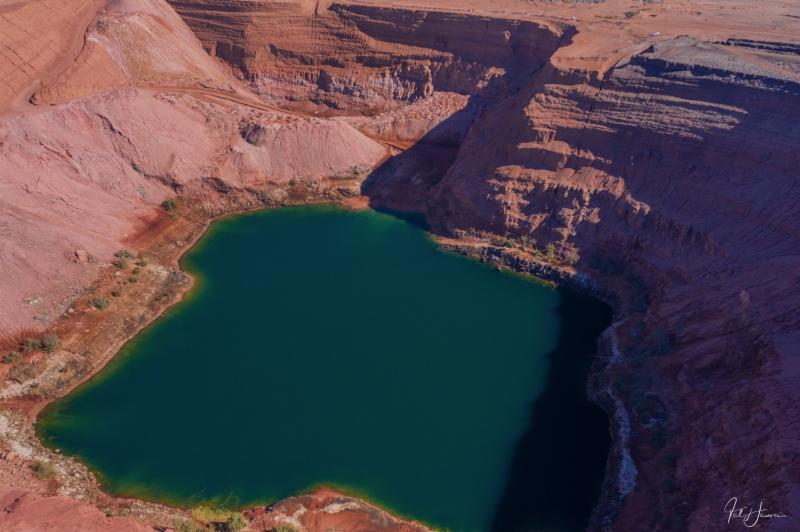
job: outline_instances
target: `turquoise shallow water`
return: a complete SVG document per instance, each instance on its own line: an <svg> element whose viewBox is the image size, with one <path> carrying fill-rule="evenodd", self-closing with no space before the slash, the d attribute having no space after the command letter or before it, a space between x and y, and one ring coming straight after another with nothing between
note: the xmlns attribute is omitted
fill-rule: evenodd
<svg viewBox="0 0 800 532"><path fill-rule="evenodd" d="M585 299L438 250L422 229L385 214L317 206L266 211L219 220L181 263L199 280L189 297L131 341L104 372L46 410L37 425L45 443L81 458L97 471L109 492L189 505L210 501L234 506L270 502L323 483L366 496L398 512L436 526L458 530L517 529L542 524L558 529L581 528L597 493L608 443L605 418L584 397L583 385L593 339L607 320L607 310ZM559 518L562 503L569 515Z"/></svg>

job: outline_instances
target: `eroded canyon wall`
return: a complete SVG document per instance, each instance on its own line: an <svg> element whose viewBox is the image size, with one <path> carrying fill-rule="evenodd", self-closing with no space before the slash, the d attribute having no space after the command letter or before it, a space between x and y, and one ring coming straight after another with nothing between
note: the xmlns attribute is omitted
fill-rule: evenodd
<svg viewBox="0 0 800 532"><path fill-rule="evenodd" d="M497 93L500 89L493 82L507 79L506 73L530 72L542 65L572 30L566 24L515 20L423 10L401 10L381 7L311 2L232 2L225 0L206 2L171 0L171 4L195 31L207 50L239 70L241 76L264 98L285 103L295 103L309 109L316 105L329 109L375 112L429 96L436 90L466 94Z"/></svg>
<svg viewBox="0 0 800 532"><path fill-rule="evenodd" d="M617 328L618 349L612 384L629 408L635 437L630 440L640 482L627 497L618 525L624 530L646 521L651 529L699 529L715 519L730 496L770 500L773 507L798 509L795 437L798 425L784 413L796 410L800 323L797 311L800 300L800 203L797 192L800 181L800 103L797 70L779 70L776 64L800 64L795 52L770 57L729 46L681 38L658 44L610 69L602 78L549 65L518 94L487 105L472 126L456 160L434 192L428 210L438 229L446 233L491 233L555 248L556 255L576 261L577 269L625 295Z"/></svg>

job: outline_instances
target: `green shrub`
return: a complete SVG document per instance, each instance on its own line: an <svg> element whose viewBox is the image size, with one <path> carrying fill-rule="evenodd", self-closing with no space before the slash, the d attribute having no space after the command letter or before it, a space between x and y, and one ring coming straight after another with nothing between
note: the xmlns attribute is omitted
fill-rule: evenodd
<svg viewBox="0 0 800 532"><path fill-rule="evenodd" d="M148 264L149 263L145 260L139 260L134 264L138 267L143 268L147 266Z"/></svg>
<svg viewBox="0 0 800 532"><path fill-rule="evenodd" d="M183 520L176 523L173 527L177 532L211 532L214 530L202 525L199 525L192 521L188 520Z"/></svg>
<svg viewBox="0 0 800 532"><path fill-rule="evenodd" d="M32 472L33 470L35 476L41 480L47 480L51 479L55 477L55 470L52 464L39 460L35 460L31 466Z"/></svg>
<svg viewBox="0 0 800 532"><path fill-rule="evenodd" d="M136 258L136 255L132 252L128 250L124 249L123 249L116 251L115 255L117 258L124 259L132 260Z"/></svg>
<svg viewBox="0 0 800 532"><path fill-rule="evenodd" d="M110 507L103 510L104 514L108 517L125 517L130 516L131 512L130 508L120 508Z"/></svg>
<svg viewBox="0 0 800 532"><path fill-rule="evenodd" d="M213 524L216 530L226 530L232 532L237 532L248 525L247 519L239 512L204 506L200 506L191 510L191 514L193 518L200 522L208 525Z"/></svg>
<svg viewBox="0 0 800 532"><path fill-rule="evenodd" d="M173 211L177 210L178 205L176 200L174 199L169 199L162 202L161 205L163 209L170 212Z"/></svg>
<svg viewBox="0 0 800 532"><path fill-rule="evenodd" d="M354 165L349 168L348 172L351 179L360 179L366 172L367 171L363 169L356 165Z"/></svg>
<svg viewBox="0 0 800 532"><path fill-rule="evenodd" d="M26 338L21 344L20 346L23 353L27 353L39 350L42 343L37 339L33 338Z"/></svg>
<svg viewBox="0 0 800 532"><path fill-rule="evenodd" d="M6 364L13 364L19 361L22 357L21 353L14 351L12 351L3 356L3 362Z"/></svg>
<svg viewBox="0 0 800 532"><path fill-rule="evenodd" d="M548 261L554 261L556 258L556 250L554 244L551 243L546 246L545 252L545 256Z"/></svg>
<svg viewBox="0 0 800 532"><path fill-rule="evenodd" d="M135 275L139 274L141 272L141 268L137 267L135 267L132 271L131 273Z"/></svg>
<svg viewBox="0 0 800 532"><path fill-rule="evenodd" d="M113 297L119 297L121 296L121 292L120 291L115 289L110 292Z"/></svg>
<svg viewBox="0 0 800 532"><path fill-rule="evenodd" d="M50 334L45 336L41 339L40 346L43 351L50 353L58 349L60 344L60 340L58 336L54 334Z"/></svg>
<svg viewBox="0 0 800 532"><path fill-rule="evenodd" d="M108 307L110 303L108 299L104 298L94 298L89 301L90 306L94 307L95 309L102 310Z"/></svg>
<svg viewBox="0 0 800 532"><path fill-rule="evenodd" d="M121 270L125 270L128 266L128 262L125 258L120 258L115 260L112 263L115 267Z"/></svg>
<svg viewBox="0 0 800 532"><path fill-rule="evenodd" d="M190 513L194 519L203 523L218 522L223 522L229 517L230 513L224 510L202 505L191 510Z"/></svg>
<svg viewBox="0 0 800 532"><path fill-rule="evenodd" d="M494 246L506 248L511 248L515 247L515 242L507 237L495 237L491 239L491 242Z"/></svg>
<svg viewBox="0 0 800 532"><path fill-rule="evenodd" d="M231 532L238 532L244 528L249 524L246 518L241 514L241 513L237 512L227 518L225 522L227 529Z"/></svg>
<svg viewBox="0 0 800 532"><path fill-rule="evenodd" d="M139 277L134 275L134 276L129 277L127 281L132 284L136 283L139 281Z"/></svg>

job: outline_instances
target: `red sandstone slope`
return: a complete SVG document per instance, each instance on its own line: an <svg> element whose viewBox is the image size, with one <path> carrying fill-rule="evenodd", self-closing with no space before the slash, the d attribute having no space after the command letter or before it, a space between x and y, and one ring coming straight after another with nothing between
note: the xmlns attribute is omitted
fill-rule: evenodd
<svg viewBox="0 0 800 532"><path fill-rule="evenodd" d="M90 25L85 46L72 65L43 81L35 99L40 107L8 115L0 123L0 206L0 227L4 228L0 264L6 280L0 287L0 330L48 326L97 274L98 267L158 217L161 201L189 188L201 186L208 178L221 179L229 187L263 187L268 183L313 182L370 168L385 155L385 149L344 122L299 116L265 107L226 74L225 67L207 56L186 26L165 3L153 0L111 2ZM45 105L85 95L92 96L49 106Z"/></svg>
<svg viewBox="0 0 800 532"><path fill-rule="evenodd" d="M63 69L68 67L83 45L83 33L103 3L102 0L0 0L0 81L0 113L12 108L23 107L42 81L59 74Z"/></svg>
<svg viewBox="0 0 800 532"><path fill-rule="evenodd" d="M207 55L189 29L168 5L157 0L110 0L89 26L84 37L84 45L71 64L56 76L45 81L34 97L37 104L62 102L133 83L144 85L186 85L225 88L232 90L232 83L223 66Z"/></svg>
<svg viewBox="0 0 800 532"><path fill-rule="evenodd" d="M0 528L6 532L32 532L47 531L72 532L147 532L153 529L135 521L118 517L109 517L96 508L66 497L45 497L19 489L0 487Z"/></svg>

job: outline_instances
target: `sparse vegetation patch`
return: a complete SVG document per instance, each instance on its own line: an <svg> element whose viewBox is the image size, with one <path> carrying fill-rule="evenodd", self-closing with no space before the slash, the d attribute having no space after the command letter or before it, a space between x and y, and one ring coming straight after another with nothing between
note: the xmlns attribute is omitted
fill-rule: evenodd
<svg viewBox="0 0 800 532"><path fill-rule="evenodd" d="M125 259L132 260L136 258L136 255L132 252L128 250L124 249L120 250L119 250L115 253L115 257L122 259Z"/></svg>
<svg viewBox="0 0 800 532"><path fill-rule="evenodd" d="M89 301L89 305L98 310L102 310L108 307L110 303L107 298L94 298Z"/></svg>
<svg viewBox="0 0 800 532"><path fill-rule="evenodd" d="M28 353L36 351L40 349L40 340L35 338L27 338L21 343L20 347L23 353Z"/></svg>
<svg viewBox="0 0 800 532"><path fill-rule="evenodd" d="M192 517L198 521L207 525L211 525L215 530L222 530L232 532L237 532L246 527L248 523L244 515L238 512L204 506L199 506L191 511Z"/></svg>
<svg viewBox="0 0 800 532"><path fill-rule="evenodd" d="M37 460L32 463L31 468L37 478L41 480L47 480L51 479L55 477L55 470L53 466L49 462L45 462L40 460Z"/></svg>
<svg viewBox="0 0 800 532"><path fill-rule="evenodd" d="M12 351L3 356L3 362L6 364L13 364L19 361L22 357L21 353L14 351Z"/></svg>
<svg viewBox="0 0 800 532"><path fill-rule="evenodd" d="M169 199L162 202L161 205L162 208L167 211L170 212L176 211L178 206L177 201L174 199Z"/></svg>
<svg viewBox="0 0 800 532"><path fill-rule="evenodd" d="M20 348L23 353L29 353L41 350L48 353L55 351L59 348L60 342L59 337L54 334L48 334L40 339L28 337L20 344Z"/></svg>
<svg viewBox="0 0 800 532"><path fill-rule="evenodd" d="M50 353L58 349L60 344L60 341L58 336L54 334L50 334L45 336L41 340L40 345L41 349L45 352Z"/></svg>

